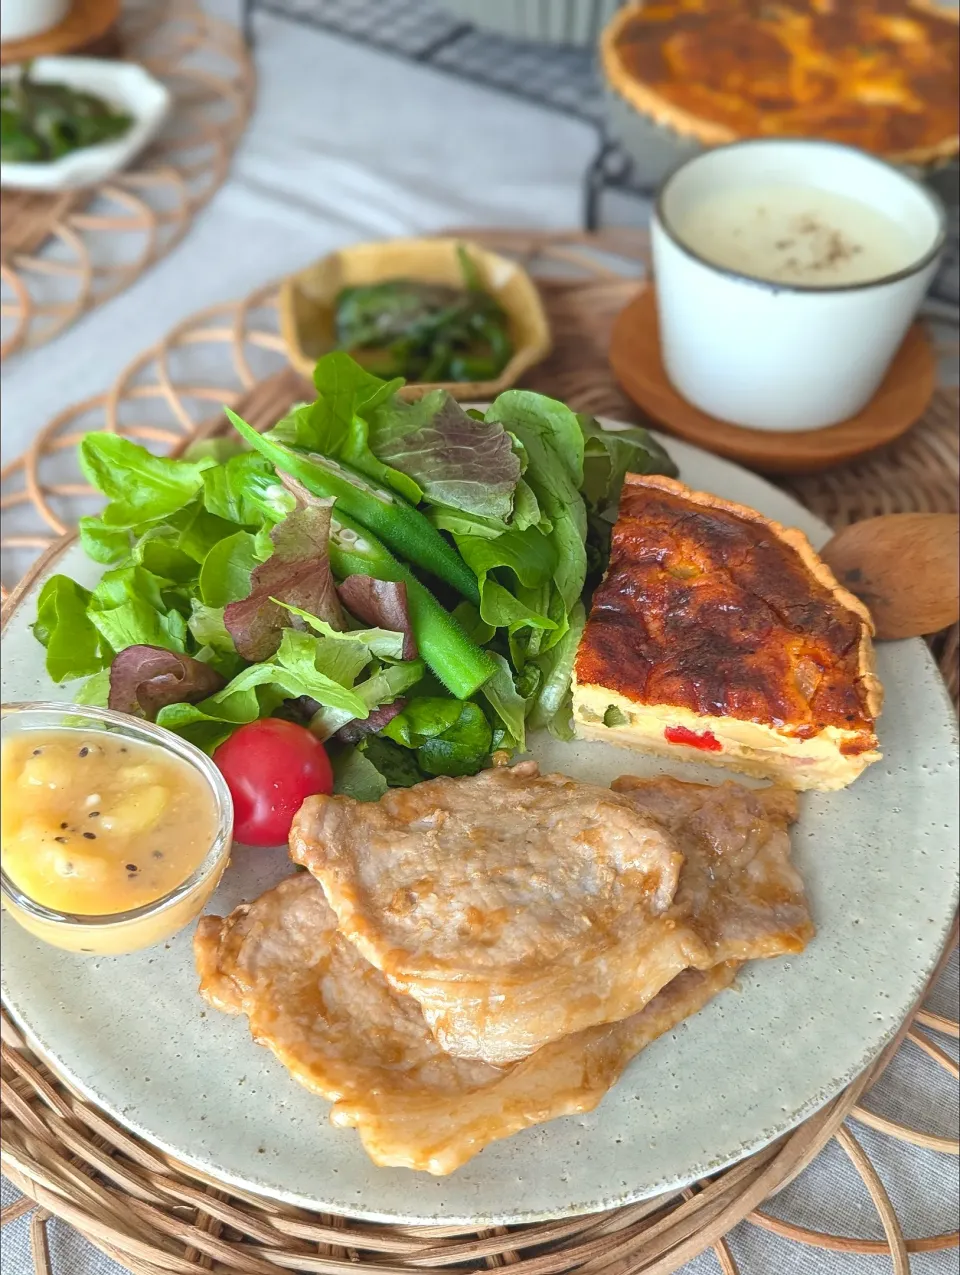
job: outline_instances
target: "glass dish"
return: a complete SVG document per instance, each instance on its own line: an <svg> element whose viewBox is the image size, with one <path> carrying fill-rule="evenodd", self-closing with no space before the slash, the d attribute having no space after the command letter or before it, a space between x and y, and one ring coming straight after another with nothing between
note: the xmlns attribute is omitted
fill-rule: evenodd
<svg viewBox="0 0 960 1275"><path fill-rule="evenodd" d="M175 888L153 902L125 911L100 915L73 914L54 910L35 901L14 883L0 865L0 900L4 909L25 929L52 945L72 951L98 955L116 955L135 951L164 941L196 918L216 888L229 859L232 845L233 811L231 796L222 775L211 759L191 744L157 726L112 710L60 703L26 702L6 704L1 707L3 739L34 730L74 729L78 730L105 729L141 744L151 745L195 769L204 780L214 806L216 831L208 851L199 866Z"/></svg>

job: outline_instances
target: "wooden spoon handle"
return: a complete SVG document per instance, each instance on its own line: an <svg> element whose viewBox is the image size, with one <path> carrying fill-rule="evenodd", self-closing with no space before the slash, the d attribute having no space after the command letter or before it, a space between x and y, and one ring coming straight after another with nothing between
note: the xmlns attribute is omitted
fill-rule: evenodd
<svg viewBox="0 0 960 1275"><path fill-rule="evenodd" d="M960 518L955 514L909 513L883 516L855 523L839 532L820 553L840 582L869 607L880 639L897 639L934 633L960 619Z"/></svg>

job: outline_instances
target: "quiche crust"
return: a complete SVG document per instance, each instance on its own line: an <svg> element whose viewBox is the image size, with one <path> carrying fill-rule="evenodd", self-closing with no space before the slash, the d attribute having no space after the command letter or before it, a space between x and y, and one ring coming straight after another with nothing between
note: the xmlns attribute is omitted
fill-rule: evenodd
<svg viewBox="0 0 960 1275"><path fill-rule="evenodd" d="M601 64L609 87L639 112L661 126L709 147L752 137L811 136L856 145L892 162L928 166L946 162L960 151L960 130L957 125L957 30L960 13L928 0L871 0L853 5L847 0L747 0L713 0L692 4L679 0L624 6L601 33ZM666 64L666 40L680 36L689 65L673 84L668 66L662 82L652 82L631 65L627 51L631 30L654 25L662 38L649 41L647 55ZM754 38L769 34L768 49L738 50L737 76L725 82L716 55L716 34L732 19L749 21ZM886 24L897 51L884 51L869 34L877 24ZM896 137L906 121L918 124L927 132L905 144ZM827 24L819 45L816 38L816 23L828 24L834 13L850 27L831 33ZM932 30L935 23L944 23L942 39L911 40L909 35ZM689 95L692 80L704 101L700 108L676 99ZM950 114L949 126L937 135L934 110L941 116ZM788 64L777 78L773 64L783 53ZM825 80L833 83L833 103L826 96ZM932 64L946 57L951 67ZM941 101L930 101L935 89Z"/></svg>
<svg viewBox="0 0 960 1275"><path fill-rule="evenodd" d="M845 787L880 757L874 727L882 707L882 688L875 671L872 621L865 605L840 585L801 531L780 525L753 510L661 476L627 475L607 575L597 591L576 659L573 682L574 725L579 738L597 739L655 754L729 767L759 778L772 778L796 789Z"/></svg>

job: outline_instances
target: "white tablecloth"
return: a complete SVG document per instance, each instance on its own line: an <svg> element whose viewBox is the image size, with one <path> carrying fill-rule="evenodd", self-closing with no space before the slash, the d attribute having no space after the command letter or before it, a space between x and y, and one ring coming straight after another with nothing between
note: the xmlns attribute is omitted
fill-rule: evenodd
<svg viewBox="0 0 960 1275"><path fill-rule="evenodd" d="M368 238L419 233L457 224L568 228L581 218L581 180L597 141L588 126L325 35L263 17L257 25L258 104L236 157L231 177L198 218L183 242L130 290L86 317L56 341L11 360L2 381L2 442L4 461L22 452L34 432L64 406L108 387L130 360L188 314L218 301L236 298L341 244ZM854 1132L876 1164L909 1236L949 1231L957 1225L957 1161L900 1145L857 1125ZM882 1230L863 1185L834 1144L807 1173L767 1207L801 1224L837 1233L882 1238ZM908 1046L869 1102L880 1112L919 1128L946 1134L957 1127L957 1089L916 1050ZM744 1275L880 1275L890 1269L887 1257L848 1257L788 1243L743 1224L729 1238ZM51 1226L55 1275L119 1275L121 1269L56 1221ZM25 1219L4 1228L0 1275L26 1275L33 1270ZM952 1275L960 1269L955 1251L913 1257L915 1275ZM935 996L934 1008L955 1016L957 1005L956 961ZM715 1259L707 1254L687 1268L689 1275L714 1275ZM17 1194L3 1182L3 1206Z"/></svg>

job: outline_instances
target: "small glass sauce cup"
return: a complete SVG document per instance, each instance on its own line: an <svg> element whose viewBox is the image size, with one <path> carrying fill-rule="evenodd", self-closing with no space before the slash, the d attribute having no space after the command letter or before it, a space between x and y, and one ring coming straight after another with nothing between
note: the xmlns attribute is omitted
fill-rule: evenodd
<svg viewBox="0 0 960 1275"><path fill-rule="evenodd" d="M27 702L2 705L2 738L37 730L104 729L135 742L150 745L192 767L204 780L216 817L216 831L203 861L184 881L157 900L127 911L99 915L73 914L54 910L27 896L0 866L0 903L24 929L48 943L67 950L101 956L133 952L163 942L196 918L215 890L228 863L232 846L233 812L231 796L222 775L210 758L191 744L168 731L125 714L105 709L50 702Z"/></svg>

